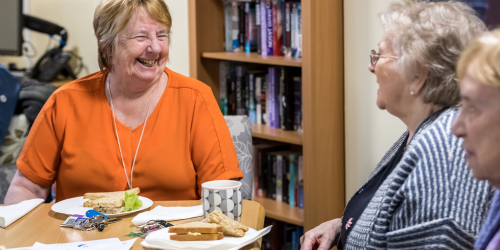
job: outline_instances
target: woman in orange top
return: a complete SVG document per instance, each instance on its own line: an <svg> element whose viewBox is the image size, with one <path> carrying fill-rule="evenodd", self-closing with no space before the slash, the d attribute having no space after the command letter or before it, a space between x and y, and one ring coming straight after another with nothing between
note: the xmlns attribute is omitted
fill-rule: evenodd
<svg viewBox="0 0 500 250"><path fill-rule="evenodd" d="M100 72L89 75L66 85L57 90L46 103L36 120L27 139L22 153L17 161L18 170L7 193L5 204L13 204L27 199L47 197L52 184L57 180L57 201L80 196L87 192L116 191L140 186L141 195L156 200L176 200L199 199L201 184L207 181L222 179L238 179L243 177L228 129L210 88L201 82L178 74L164 67L168 59L171 18L166 4L161 0L104 0L96 9L94 17L94 29L98 41Z"/></svg>

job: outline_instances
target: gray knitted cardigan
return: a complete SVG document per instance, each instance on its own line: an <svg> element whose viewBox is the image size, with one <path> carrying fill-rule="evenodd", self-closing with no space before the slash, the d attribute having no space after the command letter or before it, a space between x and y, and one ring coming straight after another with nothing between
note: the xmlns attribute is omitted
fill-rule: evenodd
<svg viewBox="0 0 500 250"><path fill-rule="evenodd" d="M471 172L467 167L462 148L462 140L455 137L450 133L454 117L458 112L455 108L437 112L426 119L417 130L400 162L379 188L365 209L348 236L347 241L344 245L344 249L473 249L475 237L479 231L486 217L493 194L493 188L486 182L480 182L473 179ZM403 142L408 132L401 137L386 154L371 175L368 180L372 178L389 162ZM360 189L364 189L365 183Z"/></svg>

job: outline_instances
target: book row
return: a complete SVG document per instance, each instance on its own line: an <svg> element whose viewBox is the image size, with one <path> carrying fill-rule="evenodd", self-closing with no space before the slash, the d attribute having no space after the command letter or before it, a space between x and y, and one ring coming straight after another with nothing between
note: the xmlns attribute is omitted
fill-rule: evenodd
<svg viewBox="0 0 500 250"><path fill-rule="evenodd" d="M262 55L273 56L302 57L302 34L301 11L301 5L300 1L282 0L256 0L253 2L239 2L227 1L224 3L225 27L225 47L226 51L231 52L245 51L246 52L257 52Z"/></svg>
<svg viewBox="0 0 500 250"><path fill-rule="evenodd" d="M273 226L271 232L263 237L262 242L262 249L269 250L300 250L300 237L302 237L304 233L303 227L283 222L268 218L266 218L264 224L265 227L271 225Z"/></svg>
<svg viewBox="0 0 500 250"><path fill-rule="evenodd" d="M303 193L303 159L301 153L290 151L289 145L263 144L254 145L254 196L263 197L281 202L287 203L291 206L296 206L302 209L304 204Z"/></svg>
<svg viewBox="0 0 500 250"><path fill-rule="evenodd" d="M220 91L220 105L223 115L247 115L253 124L265 124L273 128L300 131L302 130L302 81L300 68L286 67L278 67L246 66L240 65L226 61L220 61L219 83Z"/></svg>

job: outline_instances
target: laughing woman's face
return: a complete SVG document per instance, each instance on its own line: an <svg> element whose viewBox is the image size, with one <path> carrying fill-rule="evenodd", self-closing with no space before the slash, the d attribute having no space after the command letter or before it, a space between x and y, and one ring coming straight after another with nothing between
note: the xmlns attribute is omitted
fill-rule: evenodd
<svg viewBox="0 0 500 250"><path fill-rule="evenodd" d="M159 78L164 71L168 59L169 51L169 46L168 28L149 17L145 11L138 9L132 16L126 27L118 36L118 43L114 52L113 71L123 77L132 77L142 82L151 82Z"/></svg>

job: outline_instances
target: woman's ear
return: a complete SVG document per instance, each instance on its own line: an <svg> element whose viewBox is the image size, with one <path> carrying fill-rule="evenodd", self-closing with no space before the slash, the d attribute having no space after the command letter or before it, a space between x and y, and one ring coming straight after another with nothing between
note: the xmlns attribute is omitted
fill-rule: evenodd
<svg viewBox="0 0 500 250"><path fill-rule="evenodd" d="M418 75L417 76L416 74L414 79L410 84L410 94L413 95L418 95L422 91L425 86L428 75L429 70L427 69L422 69Z"/></svg>

